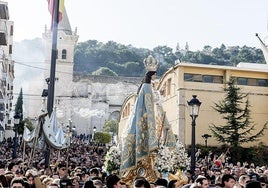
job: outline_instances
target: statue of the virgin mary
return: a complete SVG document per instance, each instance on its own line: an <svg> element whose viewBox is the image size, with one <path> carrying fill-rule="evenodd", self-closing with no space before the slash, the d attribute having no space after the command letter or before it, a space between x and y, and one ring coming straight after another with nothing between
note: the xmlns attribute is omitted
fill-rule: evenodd
<svg viewBox="0 0 268 188"><path fill-rule="evenodd" d="M122 175L126 182L133 180L133 178L141 176L144 177L150 181L154 181L160 175L153 169L154 158L156 154L159 144L160 139L159 130L162 132L162 130L168 131L168 134L171 133L171 129L162 128L165 122L166 122L165 117L164 113L161 113L164 117L160 117L156 118L155 107L155 103L154 92L151 83L151 81L155 79L156 73L158 66L158 61L149 54L148 58L144 59L144 64L146 68L146 73L141 85L137 93L137 97L133 108L130 116L127 122L125 130L123 132L121 144L121 160L120 171ZM160 119L160 125L157 126L158 119ZM171 137L166 134L165 137ZM175 139L173 136L174 140L174 146L175 144ZM172 142L168 142L169 144Z"/></svg>

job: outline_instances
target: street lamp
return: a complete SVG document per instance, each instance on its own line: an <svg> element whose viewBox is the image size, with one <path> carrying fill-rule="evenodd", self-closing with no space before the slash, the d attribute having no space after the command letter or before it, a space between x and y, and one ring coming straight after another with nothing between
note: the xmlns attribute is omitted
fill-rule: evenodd
<svg viewBox="0 0 268 188"><path fill-rule="evenodd" d="M96 126L94 126L93 129L92 141L94 141L94 137L96 130Z"/></svg>
<svg viewBox="0 0 268 188"><path fill-rule="evenodd" d="M198 116L199 112L199 108L201 104L201 103L197 98L196 99L197 95L193 95L193 98L189 101L187 101L189 108L189 112L190 116L192 119L192 124L191 122L192 127L192 131L191 150L191 172L194 174L196 160L195 157L195 128L196 124L195 121Z"/></svg>
<svg viewBox="0 0 268 188"><path fill-rule="evenodd" d="M207 134L205 134L201 136L205 139L205 147L207 147L207 141L209 137L210 139L211 135Z"/></svg>
<svg viewBox="0 0 268 188"><path fill-rule="evenodd" d="M73 124L72 119L69 119L69 125L66 126L67 130L68 128L68 132L70 135L70 144L73 137L74 133L76 129L76 128Z"/></svg>
<svg viewBox="0 0 268 188"><path fill-rule="evenodd" d="M17 142L18 136L17 137L18 131L18 127L20 120L20 115L16 114L13 118L14 118L14 123L15 133L14 142L13 149L13 153L12 157L14 160L17 156L16 152L17 148L18 140Z"/></svg>

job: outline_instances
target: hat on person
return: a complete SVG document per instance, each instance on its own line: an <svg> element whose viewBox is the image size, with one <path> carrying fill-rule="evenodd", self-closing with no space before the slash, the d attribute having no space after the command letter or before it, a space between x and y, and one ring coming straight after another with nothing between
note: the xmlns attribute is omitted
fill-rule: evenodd
<svg viewBox="0 0 268 188"><path fill-rule="evenodd" d="M162 186L167 187L168 185L168 181L166 179L160 178L158 179L154 182L156 187Z"/></svg>
<svg viewBox="0 0 268 188"><path fill-rule="evenodd" d="M107 176L106 180L106 184L108 188L113 188L113 185L117 184L117 181L118 183L121 179L116 175L111 175Z"/></svg>
<svg viewBox="0 0 268 188"><path fill-rule="evenodd" d="M245 186L245 188L261 188L261 183L259 181L251 180L247 182Z"/></svg>

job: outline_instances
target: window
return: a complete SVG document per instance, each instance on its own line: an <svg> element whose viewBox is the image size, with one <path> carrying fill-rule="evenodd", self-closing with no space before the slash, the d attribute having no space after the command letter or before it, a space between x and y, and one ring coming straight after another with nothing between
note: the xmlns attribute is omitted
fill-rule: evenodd
<svg viewBox="0 0 268 188"><path fill-rule="evenodd" d="M161 95L163 95L163 97L166 97L167 93L166 84L165 82L164 84L160 91Z"/></svg>
<svg viewBox="0 0 268 188"><path fill-rule="evenodd" d="M167 84L167 95L170 95L171 93L171 79L172 78L168 79Z"/></svg>
<svg viewBox="0 0 268 188"><path fill-rule="evenodd" d="M248 85L252 86L256 86L257 84L257 80L253 78L248 78Z"/></svg>
<svg viewBox="0 0 268 188"><path fill-rule="evenodd" d="M214 76L213 83L223 83L223 76Z"/></svg>
<svg viewBox="0 0 268 188"><path fill-rule="evenodd" d="M13 28L14 29L13 25L11 25L10 30L10 36L13 36L13 30L14 32Z"/></svg>
<svg viewBox="0 0 268 188"><path fill-rule="evenodd" d="M257 81L257 86L261 86L266 87L268 86L267 80L265 79L259 79L255 80Z"/></svg>
<svg viewBox="0 0 268 188"><path fill-rule="evenodd" d="M12 45L9 45L9 54L12 54Z"/></svg>
<svg viewBox="0 0 268 188"><path fill-rule="evenodd" d="M213 83L213 76L211 75L203 75L203 82L212 83Z"/></svg>
<svg viewBox="0 0 268 188"><path fill-rule="evenodd" d="M0 4L0 18L3 19L8 20L9 18L9 14L7 5L3 4Z"/></svg>
<svg viewBox="0 0 268 188"><path fill-rule="evenodd" d="M189 74L185 73L184 76L184 81L193 81L193 74Z"/></svg>
<svg viewBox="0 0 268 188"><path fill-rule="evenodd" d="M266 79L249 78L244 78L238 77L237 79L237 83L238 85L242 85L255 86L268 87L268 80Z"/></svg>
<svg viewBox="0 0 268 188"><path fill-rule="evenodd" d="M127 115L130 115L130 103L128 103L127 108Z"/></svg>
<svg viewBox="0 0 268 188"><path fill-rule="evenodd" d="M208 75L194 74L189 74L185 73L184 76L184 81L200 82L209 83L223 83L223 76Z"/></svg>
<svg viewBox="0 0 268 188"><path fill-rule="evenodd" d="M237 84L240 85L248 85L248 79L246 78L237 78Z"/></svg>
<svg viewBox="0 0 268 188"><path fill-rule="evenodd" d="M130 114L130 103L128 103L125 107L124 111L123 112L123 117L129 116ZM119 118L119 115L118 116Z"/></svg>
<svg viewBox="0 0 268 188"><path fill-rule="evenodd" d="M64 49L62 51L62 59L67 59L67 51L68 50Z"/></svg>
<svg viewBox="0 0 268 188"><path fill-rule="evenodd" d="M200 74L194 74L193 77L193 81L196 82L202 82L203 80L202 79L202 75Z"/></svg>

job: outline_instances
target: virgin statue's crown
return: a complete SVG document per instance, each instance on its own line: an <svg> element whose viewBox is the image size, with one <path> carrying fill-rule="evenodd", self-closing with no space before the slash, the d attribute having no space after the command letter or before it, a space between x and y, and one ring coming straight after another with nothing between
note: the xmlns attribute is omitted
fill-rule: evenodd
<svg viewBox="0 0 268 188"><path fill-rule="evenodd" d="M157 60L151 55L150 55L146 58L145 58L143 62L144 62L144 65L147 71L157 71L158 65L159 64Z"/></svg>

